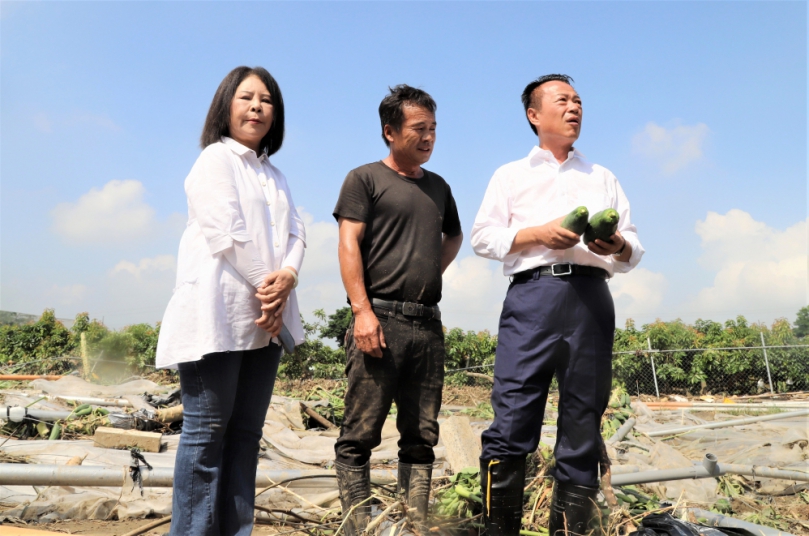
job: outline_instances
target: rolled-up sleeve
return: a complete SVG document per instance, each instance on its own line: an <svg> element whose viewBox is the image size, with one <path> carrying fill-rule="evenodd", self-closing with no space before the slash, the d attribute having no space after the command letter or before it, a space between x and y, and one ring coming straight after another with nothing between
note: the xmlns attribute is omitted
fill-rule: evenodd
<svg viewBox="0 0 809 536"><path fill-rule="evenodd" d="M636 227L631 221L630 207L629 202L619 183L615 180L615 191L616 199L615 208L618 212L620 216L618 229L623 237L628 242L632 249L632 253L629 260L625 262L617 261L613 256L613 268L616 273L624 273L628 272L637 266L645 252L643 247L639 240Z"/></svg>
<svg viewBox="0 0 809 536"><path fill-rule="evenodd" d="M241 208L235 181L233 166L227 153L230 149L220 144L213 144L202 152L185 184L186 194L211 253L215 255L231 247L234 241L245 242L252 240L246 229L244 217Z"/></svg>
<svg viewBox="0 0 809 536"><path fill-rule="evenodd" d="M505 180L500 174L495 173L490 182L474 222L471 234L471 244L476 254L486 258L501 261L506 261L518 229L509 227L511 201Z"/></svg>

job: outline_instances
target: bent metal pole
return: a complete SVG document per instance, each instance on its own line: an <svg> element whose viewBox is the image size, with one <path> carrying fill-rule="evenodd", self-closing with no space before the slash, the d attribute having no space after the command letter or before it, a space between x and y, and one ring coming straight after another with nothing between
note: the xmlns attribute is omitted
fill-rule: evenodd
<svg viewBox="0 0 809 536"><path fill-rule="evenodd" d="M724 421L718 421L705 424L674 428L644 432L649 437L655 437L672 435L695 430L728 427L766 421L792 418L797 417L809 416L809 410L804 410L800 411L790 412L768 415Z"/></svg>
<svg viewBox="0 0 809 536"><path fill-rule="evenodd" d="M78 466L0 463L0 485L65 486L88 487L119 487L129 481L129 466L108 467L96 466ZM333 478L336 472L325 470L276 470L272 471L259 471L256 476L256 487L266 487L282 481L296 478L320 476L324 478ZM174 467L156 467L151 470L140 468L143 487L172 487ZM383 470L371 470L371 481L380 484L396 482L396 472Z"/></svg>
<svg viewBox="0 0 809 536"><path fill-rule="evenodd" d="M634 472L627 472L619 474L611 474L611 485L618 486L668 481L687 479L708 478L713 478L727 474L735 474L809 482L809 473L798 471L756 466L718 463L715 455L708 453L704 459L701 465L694 465L689 467L661 470Z"/></svg>

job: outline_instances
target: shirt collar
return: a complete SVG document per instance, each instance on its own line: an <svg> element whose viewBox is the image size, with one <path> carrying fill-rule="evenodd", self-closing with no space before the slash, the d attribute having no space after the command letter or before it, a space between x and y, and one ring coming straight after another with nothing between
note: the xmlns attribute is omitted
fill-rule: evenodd
<svg viewBox="0 0 809 536"><path fill-rule="evenodd" d="M226 145L236 154L240 156L247 156L251 155L261 161L266 160L266 154L262 153L259 157L255 152L255 151L247 147L233 139L224 135L220 140Z"/></svg>
<svg viewBox="0 0 809 536"><path fill-rule="evenodd" d="M544 149L542 149L538 146L534 146L529 153L528 158L529 164L533 166L548 162L557 163L556 159L551 151ZM575 157L582 159L586 158L579 150L574 147L568 154L568 160Z"/></svg>

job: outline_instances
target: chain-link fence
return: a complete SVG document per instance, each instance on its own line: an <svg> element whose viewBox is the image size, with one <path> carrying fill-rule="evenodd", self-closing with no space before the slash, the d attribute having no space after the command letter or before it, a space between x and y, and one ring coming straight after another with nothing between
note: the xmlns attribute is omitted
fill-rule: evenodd
<svg viewBox="0 0 809 536"><path fill-rule="evenodd" d="M614 355L614 375L632 394L649 394L658 396L668 394L695 395L717 394L740 395L753 395L766 392L781 393L809 390L809 345L787 345L783 346L740 347L675 350L653 350L630 352L619 352Z"/></svg>
<svg viewBox="0 0 809 536"><path fill-rule="evenodd" d="M613 353L613 376L631 394L666 395L674 394L687 395L752 395L769 392L782 393L809 390L809 345L795 345L690 349L676 349L654 350L650 344L647 350ZM493 373L493 362L480 365L447 370L447 383L451 385L469 385L492 386L490 378Z"/></svg>

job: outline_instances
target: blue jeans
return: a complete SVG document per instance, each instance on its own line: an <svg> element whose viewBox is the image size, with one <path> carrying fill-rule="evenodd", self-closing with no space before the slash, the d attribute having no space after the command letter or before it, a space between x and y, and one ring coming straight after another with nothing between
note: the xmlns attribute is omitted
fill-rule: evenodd
<svg viewBox="0 0 809 536"><path fill-rule="evenodd" d="M254 350L206 354L200 361L179 364L184 420L175 464L171 536L228 535L249 536L252 531L254 512L255 480L260 439L282 351L280 346L271 343L268 347Z"/></svg>

